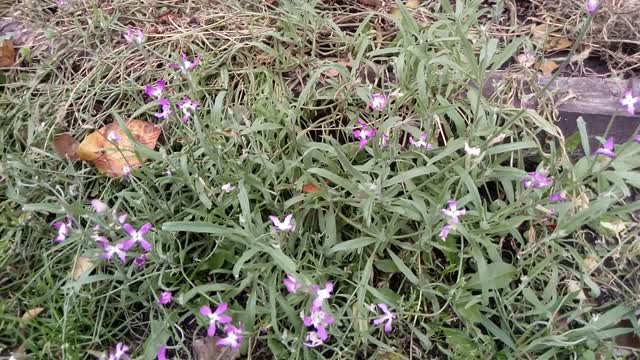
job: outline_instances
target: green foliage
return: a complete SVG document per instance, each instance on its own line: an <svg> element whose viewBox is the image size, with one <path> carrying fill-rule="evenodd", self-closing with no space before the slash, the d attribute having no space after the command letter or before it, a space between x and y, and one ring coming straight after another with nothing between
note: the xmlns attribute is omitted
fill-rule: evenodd
<svg viewBox="0 0 640 360"><path fill-rule="evenodd" d="M96 4L84 9L88 18L78 19L71 9L61 9L57 19L65 25L47 24L51 17L33 18L57 36L51 40L52 58L31 51L31 67L6 73L0 111L4 117L0 127L2 207L0 226L0 354L24 345L33 358L81 358L104 351L122 340L141 358L152 358L160 345L167 342L177 358L190 358L192 339L206 335L206 320L197 313L200 306L228 302L235 321L242 321L246 334L242 352L260 358L537 358L586 358L612 354L615 337L639 330L618 324L633 315L639 285L625 276L637 268L640 249L633 213L640 206L629 198L640 186L638 144L619 145L613 161L591 155L585 124L566 147L583 147L586 157L571 162L557 126L537 112L496 105L481 95L481 84L519 50L522 38L503 43L481 30L478 18L487 14L478 1L442 1L429 8L430 23L421 23L399 2L400 21L374 11L356 14L345 24L343 9L317 1L281 0L277 8L247 2L183 5L171 9L181 16L201 15L182 30L167 26L164 34L151 35L141 50L118 40L132 17L142 24L151 5L121 1L110 12ZM156 106L147 104L140 87L161 78L167 80L174 99L188 96L202 102L190 124L183 124L177 115L162 124L163 133L158 150L136 149L148 160L128 182L99 175L91 165L62 159L52 151L51 140L64 131L80 138L104 124L133 117L153 121ZM127 214L134 227L151 221L154 248L144 269L98 259L101 252L91 235L95 223L109 230L108 219L91 211L87 203L94 197ZM303 345L306 329L298 315L311 304L308 294L287 295L281 282L287 272L306 285L334 282L336 291L327 308L336 319L328 344L311 350ZM379 146L377 138L361 151L351 134L359 117L391 136L388 148ZM372 325L372 305L385 302L399 316L390 335ZM444 242L438 235L446 220L441 211L451 199L467 212ZM187 77L165 67L178 59L180 49L202 57L202 65ZM555 180L552 189L523 189L522 178L535 169L546 169ZM74 232L63 244L53 244L50 223L67 215L74 217ZM293 233L274 233L268 216L289 214L295 215L296 229ZM374 91L397 92L383 112L370 111L366 102ZM76 256L92 257L96 269L74 281L70 275ZM427 133L434 150L410 148L407 138ZM173 306L157 306L157 296L166 289L175 295ZM37 305L46 310L26 324L19 316ZM554 191L565 191L568 201L552 204L546 197ZM464 153L465 142L482 150L478 158ZM106 233L114 242L125 236L116 227ZM301 192L304 184L316 184L319 192ZM228 182L237 188L228 194L219 188ZM396 31L382 38L381 25ZM592 269L586 259L597 259L598 267ZM576 281L586 295L570 287Z"/></svg>

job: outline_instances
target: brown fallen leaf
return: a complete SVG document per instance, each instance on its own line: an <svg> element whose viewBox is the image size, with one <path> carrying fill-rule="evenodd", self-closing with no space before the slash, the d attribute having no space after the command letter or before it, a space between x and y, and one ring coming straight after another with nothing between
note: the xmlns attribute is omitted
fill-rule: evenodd
<svg viewBox="0 0 640 360"><path fill-rule="evenodd" d="M73 279L74 280L78 280L84 273L88 272L92 269L93 265L90 258L83 256L79 256L75 259L74 266L74 267L71 274Z"/></svg>
<svg viewBox="0 0 640 360"><path fill-rule="evenodd" d="M11 359L20 360L28 358L27 357L26 352L26 345L23 343L12 351L12 356L8 358Z"/></svg>
<svg viewBox="0 0 640 360"><path fill-rule="evenodd" d="M544 75L552 75L550 74L560 66L554 61L552 60L543 60L543 62L537 64L536 68L541 71Z"/></svg>
<svg viewBox="0 0 640 360"><path fill-rule="evenodd" d="M4 40L0 46L0 68L5 67L11 67L15 65L16 53L13 44L12 40Z"/></svg>
<svg viewBox="0 0 640 360"><path fill-rule="evenodd" d="M68 158L72 160L78 160L77 154L76 154L79 142L74 139L69 133L65 133L56 137L53 141L53 143L56 153L63 158Z"/></svg>
<svg viewBox="0 0 640 360"><path fill-rule="evenodd" d="M25 321L29 321L37 317L44 309L43 307L36 307L27 311L22 315L21 320L27 322Z"/></svg>
<svg viewBox="0 0 640 360"><path fill-rule="evenodd" d="M76 152L77 156L80 160L92 161L100 172L112 177L116 177L125 175L131 170L141 166L141 160L133 150L135 145L122 130L116 121L86 136L79 145ZM129 120L126 125L136 141L150 149L154 149L158 138L160 134L160 128L149 122L138 120Z"/></svg>
<svg viewBox="0 0 640 360"><path fill-rule="evenodd" d="M169 10L160 15L157 19L157 21L161 24L166 24L164 25L170 24L176 20L179 16L174 12Z"/></svg>
<svg viewBox="0 0 640 360"><path fill-rule="evenodd" d="M562 50L570 48L573 44L573 41L564 36L554 34L549 30L549 26L546 24L540 24L532 28L532 37L534 41L540 44L544 44L544 49L546 52L550 52Z"/></svg>
<svg viewBox="0 0 640 360"><path fill-rule="evenodd" d="M307 184L303 185L302 190L303 193L316 193L320 192L320 190L316 185L309 183L311 184Z"/></svg>

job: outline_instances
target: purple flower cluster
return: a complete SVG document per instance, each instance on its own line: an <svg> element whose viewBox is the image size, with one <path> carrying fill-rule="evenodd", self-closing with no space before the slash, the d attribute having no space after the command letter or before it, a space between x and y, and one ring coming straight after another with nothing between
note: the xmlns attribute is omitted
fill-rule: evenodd
<svg viewBox="0 0 640 360"><path fill-rule="evenodd" d="M166 86L166 82L162 80L159 80L152 84L144 86L144 92L150 99L157 99L160 106L160 111L154 114L158 119L165 120L169 118L172 114L171 101L162 95ZM182 100L176 101L176 105L183 113L182 119L184 123L188 123L190 118L199 106L199 101L193 100L187 97L183 97ZM179 70L185 74L193 70L199 65L200 61L198 57L197 57L191 62L185 54L182 54L180 63L169 64L168 66L173 69Z"/></svg>
<svg viewBox="0 0 640 360"><path fill-rule="evenodd" d="M232 317L224 314L227 310L228 306L226 303L220 303L213 312L209 306L202 306L200 309L200 314L208 318L209 324L207 334L210 338L215 336L218 328L218 324L225 325L223 330L226 335L227 336L216 341L216 346L221 347L230 347L235 350L241 346L242 342L242 326L237 327L228 323L232 323Z"/></svg>
<svg viewBox="0 0 640 360"><path fill-rule="evenodd" d="M108 238L100 234L101 229L100 225L96 225L91 236L104 251L100 257L107 260L112 260L114 255L118 257L122 263L126 262L127 254L137 243L144 250L143 254L137 257L134 261L134 265L141 267L147 262L148 254L152 249L152 244L145 239L145 235L153 228L152 224L147 223L136 229L130 224L126 222L128 215L124 213L118 213L114 208L111 212L111 219L110 228L120 228L126 232L128 236L125 240L115 244L111 244ZM104 213L108 211L109 205L99 200L95 199L91 201L91 206L96 213Z"/></svg>

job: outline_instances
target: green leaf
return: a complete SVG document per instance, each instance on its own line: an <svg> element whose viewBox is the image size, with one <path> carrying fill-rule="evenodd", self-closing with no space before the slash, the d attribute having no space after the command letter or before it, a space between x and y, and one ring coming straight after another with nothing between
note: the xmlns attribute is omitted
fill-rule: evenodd
<svg viewBox="0 0 640 360"><path fill-rule="evenodd" d="M395 264L398 268L405 276L409 281L416 285L418 285L419 281L418 279L413 273L395 253L389 249L387 249L387 251Z"/></svg>
<svg viewBox="0 0 640 360"><path fill-rule="evenodd" d="M56 204L44 203L32 203L30 204L26 204L22 206L22 211L27 212L44 212L48 213L61 214L65 213L65 209L60 205Z"/></svg>
<svg viewBox="0 0 640 360"><path fill-rule="evenodd" d="M191 289L185 293L180 295L176 297L176 302L181 305L187 304L193 297L199 294L204 295L209 292L217 292L226 291L234 288L234 286L230 284L222 283L216 283L212 284L208 284L197 286Z"/></svg>
<svg viewBox="0 0 640 360"><path fill-rule="evenodd" d="M381 271L389 273L394 273L399 271L398 267L395 264L392 260L386 259L382 259L384 260L380 260L374 261L374 266Z"/></svg>
<svg viewBox="0 0 640 360"><path fill-rule="evenodd" d="M378 239L368 237L359 238L345 241L334 246L329 250L329 253L333 253L345 251L350 251L357 250L375 243Z"/></svg>
<svg viewBox="0 0 640 360"><path fill-rule="evenodd" d="M401 183L414 178L438 172L439 171L437 167L430 165L427 166L419 167L406 171L401 172L397 175L387 180L383 183L383 187L385 188L396 184Z"/></svg>
<svg viewBox="0 0 640 360"><path fill-rule="evenodd" d="M513 265L503 262L494 262L486 265L486 269L480 273L476 273L472 275L467 284L467 288L474 289L494 290L506 288L517 276L517 270Z"/></svg>

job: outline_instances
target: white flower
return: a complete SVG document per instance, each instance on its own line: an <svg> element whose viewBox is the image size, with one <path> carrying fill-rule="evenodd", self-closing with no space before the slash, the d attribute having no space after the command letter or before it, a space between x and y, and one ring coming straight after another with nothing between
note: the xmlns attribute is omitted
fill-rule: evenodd
<svg viewBox="0 0 640 360"><path fill-rule="evenodd" d="M470 147L466 141L465 143L464 150L467 155L472 156L479 156L480 154L481 149L477 147Z"/></svg>
<svg viewBox="0 0 640 360"><path fill-rule="evenodd" d="M228 193L234 190L235 188L235 186L232 186L231 183L228 183L221 186L221 189L227 193Z"/></svg>

